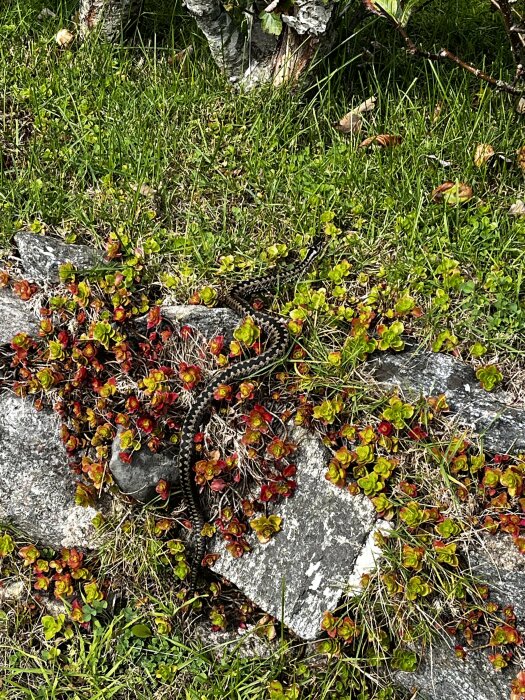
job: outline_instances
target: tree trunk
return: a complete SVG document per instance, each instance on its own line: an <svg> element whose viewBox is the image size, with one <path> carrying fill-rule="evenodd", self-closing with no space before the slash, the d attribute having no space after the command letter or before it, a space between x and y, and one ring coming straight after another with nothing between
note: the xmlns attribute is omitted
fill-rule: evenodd
<svg viewBox="0 0 525 700"><path fill-rule="evenodd" d="M187 9L206 38L212 57L228 79L247 88L262 83L271 83L277 85L296 82L307 67L320 45L321 39L327 36L334 7L333 0L295 0L291 14L278 13L279 0L274 0L264 9L268 16L272 15L275 21L282 23L282 31L278 37L263 31L260 8L255 1L245 14L248 27L247 33L243 33L219 0L184 0ZM116 41L138 18L143 0L80 0L79 23L81 36L85 37L96 30L105 41Z"/></svg>
<svg viewBox="0 0 525 700"><path fill-rule="evenodd" d="M79 19L80 35L85 38L94 31L99 32L100 37L109 42L113 42L119 39L137 20L141 10L142 0L80 0Z"/></svg>

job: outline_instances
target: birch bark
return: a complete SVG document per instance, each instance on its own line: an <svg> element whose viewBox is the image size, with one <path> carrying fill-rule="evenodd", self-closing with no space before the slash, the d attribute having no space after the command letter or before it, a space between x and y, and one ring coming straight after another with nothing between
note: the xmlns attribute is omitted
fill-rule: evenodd
<svg viewBox="0 0 525 700"><path fill-rule="evenodd" d="M142 0L80 0L79 18L80 35L84 38L95 30L99 31L101 38L109 42L115 41L131 26L136 22L141 10Z"/></svg>

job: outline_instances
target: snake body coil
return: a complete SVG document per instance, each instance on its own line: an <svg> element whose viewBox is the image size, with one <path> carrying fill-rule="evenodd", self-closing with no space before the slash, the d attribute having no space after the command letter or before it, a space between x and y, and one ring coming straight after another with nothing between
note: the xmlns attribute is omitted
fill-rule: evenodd
<svg viewBox="0 0 525 700"><path fill-rule="evenodd" d="M192 468L194 437L209 410L217 387L249 376L267 367L283 356L288 346L289 338L285 320L260 311L255 311L244 297L276 285L276 283L285 283L298 279L311 264L322 248L319 243L314 243L304 260L294 268L286 269L276 275L269 275L237 284L228 292L223 292L219 297L219 302L241 315L248 314L264 329L267 335L267 349L256 357L244 359L217 373L204 389L190 408L182 426L178 463L181 487L184 500L188 509L193 531L196 535L197 539L189 586L190 594L194 593L198 570L205 552L205 541L201 534L205 521L199 505L199 500Z"/></svg>

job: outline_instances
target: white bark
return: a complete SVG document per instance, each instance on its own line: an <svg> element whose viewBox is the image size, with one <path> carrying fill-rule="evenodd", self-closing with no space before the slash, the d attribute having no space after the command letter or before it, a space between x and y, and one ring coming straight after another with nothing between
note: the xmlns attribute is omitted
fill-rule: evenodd
<svg viewBox="0 0 525 700"><path fill-rule="evenodd" d="M136 21L140 13L142 0L80 0L79 19L80 35L85 37L97 29L102 39L111 42L117 40L126 29Z"/></svg>
<svg viewBox="0 0 525 700"><path fill-rule="evenodd" d="M248 66L248 55L246 38L235 25L229 15L224 9L221 3L215 0L185 0L185 6L194 17L199 28L206 37L210 50L215 61L232 82L238 81Z"/></svg>
<svg viewBox="0 0 525 700"><path fill-rule="evenodd" d="M320 0L297 0L294 6L294 15L282 15L282 21L300 35L320 36L326 33L333 11L333 3Z"/></svg>

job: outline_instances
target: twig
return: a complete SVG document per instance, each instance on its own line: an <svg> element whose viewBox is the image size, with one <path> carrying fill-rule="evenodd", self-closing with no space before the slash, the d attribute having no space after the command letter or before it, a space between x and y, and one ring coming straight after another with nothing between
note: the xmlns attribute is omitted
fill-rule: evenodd
<svg viewBox="0 0 525 700"><path fill-rule="evenodd" d="M522 33L525 29L517 25L515 16L509 0L491 0L492 6L501 14L506 32L508 36L514 61L516 65L516 79L522 79L525 74L523 65L525 58L525 37Z"/></svg>
<svg viewBox="0 0 525 700"><path fill-rule="evenodd" d="M381 15L390 22L390 23L402 37L409 53L415 55L435 61L449 60L472 74L477 78L486 82L498 89L511 94L521 96L525 94L525 89L521 89L517 88L503 80L495 78L477 68L471 64L467 63L447 49L443 48L436 53L431 52L421 48L410 38L403 26L387 13L381 10ZM518 68L523 68L519 65Z"/></svg>

